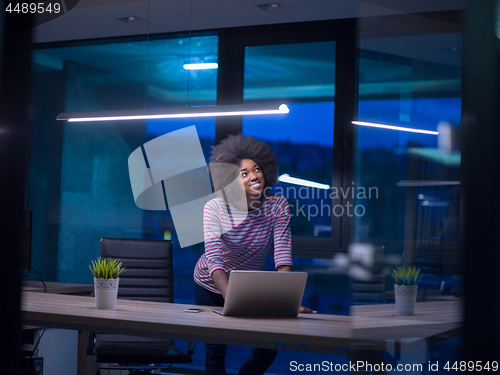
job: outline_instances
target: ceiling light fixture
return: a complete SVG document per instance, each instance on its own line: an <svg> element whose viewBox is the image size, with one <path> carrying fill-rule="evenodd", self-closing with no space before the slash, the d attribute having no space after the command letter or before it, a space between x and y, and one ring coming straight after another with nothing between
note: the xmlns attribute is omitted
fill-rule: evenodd
<svg viewBox="0 0 500 375"><path fill-rule="evenodd" d="M214 69L218 69L218 64L216 63L193 63L191 64L184 64L183 67L186 70L199 70Z"/></svg>
<svg viewBox="0 0 500 375"><path fill-rule="evenodd" d="M116 18L116 20L126 23L137 23L146 22L146 20L142 18L135 16L128 16L126 17Z"/></svg>
<svg viewBox="0 0 500 375"><path fill-rule="evenodd" d="M303 186L316 188L323 189L330 189L330 186L326 184L323 184L315 182L302 179L291 177L287 174L282 174L284 175L279 176L279 181L282 182L294 184Z"/></svg>
<svg viewBox="0 0 500 375"><path fill-rule="evenodd" d="M287 5L277 2L279 3L272 3L256 4L254 5L261 9L265 11L278 10L290 9Z"/></svg>
<svg viewBox="0 0 500 375"><path fill-rule="evenodd" d="M362 126L381 128L385 129L402 131L418 133L434 135L438 135L440 133L436 131L423 130L419 129L402 127L382 124L365 122L357 121L352 121L351 123L355 125Z"/></svg>
<svg viewBox="0 0 500 375"><path fill-rule="evenodd" d="M272 104L267 103L263 104L227 105L196 107L172 108L140 109L136 110L98 111L94 112L75 112L61 113L57 116L57 120L66 120L70 122L114 121L133 120L167 119L172 118L216 117L221 116L259 115L284 114L289 113L289 107L285 104Z"/></svg>
<svg viewBox="0 0 500 375"><path fill-rule="evenodd" d="M441 49L438 51L449 53L456 53L461 52L461 49L457 47L450 47L452 48L447 48Z"/></svg>

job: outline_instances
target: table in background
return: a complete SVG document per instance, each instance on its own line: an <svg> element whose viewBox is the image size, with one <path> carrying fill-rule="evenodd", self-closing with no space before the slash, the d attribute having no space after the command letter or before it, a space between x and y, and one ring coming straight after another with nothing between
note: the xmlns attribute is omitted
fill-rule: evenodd
<svg viewBox="0 0 500 375"><path fill-rule="evenodd" d="M94 290L94 284L74 284L70 283L50 282L45 282L47 293L58 294L80 294L91 295ZM42 281L32 280L22 280L22 292L37 292L44 293L44 287Z"/></svg>
<svg viewBox="0 0 500 375"><path fill-rule="evenodd" d="M408 338L424 338L429 345L457 336L461 334L463 318L463 301L449 298L445 300L437 300L416 303L414 316L400 316L395 314L395 304L389 304L354 306L351 308L352 338L376 346L384 345L388 340L395 340L397 346L401 339Z"/></svg>

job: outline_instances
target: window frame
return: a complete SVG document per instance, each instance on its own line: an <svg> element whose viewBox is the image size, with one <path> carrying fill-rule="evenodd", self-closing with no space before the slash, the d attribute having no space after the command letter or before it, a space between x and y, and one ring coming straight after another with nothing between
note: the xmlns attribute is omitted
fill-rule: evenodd
<svg viewBox="0 0 500 375"><path fill-rule="evenodd" d="M245 48L254 46L331 41L336 41L335 100L333 152L333 175L331 186L344 188L352 187L355 130L350 121L356 118L357 72L356 19L267 25L224 29L219 31L219 65L217 85L217 105L243 104ZM338 217L331 213L332 237L292 236L293 257L320 258L330 258L336 252L346 250L352 238L353 218L346 215ZM243 133L243 121L241 116L217 118L215 144L217 144L229 135ZM340 197L340 205L353 204L353 199Z"/></svg>

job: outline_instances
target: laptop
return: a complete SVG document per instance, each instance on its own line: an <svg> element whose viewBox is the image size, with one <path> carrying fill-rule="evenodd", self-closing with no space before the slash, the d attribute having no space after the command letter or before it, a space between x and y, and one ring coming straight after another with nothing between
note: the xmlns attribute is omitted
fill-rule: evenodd
<svg viewBox="0 0 500 375"><path fill-rule="evenodd" d="M226 316L261 316L294 317L298 315L308 275L304 272L253 271L241 271L237 270L230 273L226 297L223 309L213 309L214 312Z"/></svg>

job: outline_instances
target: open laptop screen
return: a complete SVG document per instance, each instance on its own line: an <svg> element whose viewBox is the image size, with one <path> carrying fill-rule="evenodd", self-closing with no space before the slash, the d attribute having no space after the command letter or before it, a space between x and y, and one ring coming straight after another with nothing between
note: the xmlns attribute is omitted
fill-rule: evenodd
<svg viewBox="0 0 500 375"><path fill-rule="evenodd" d="M273 316L290 317L297 316L299 311L307 279L307 273L303 272L252 271L232 271L230 274L224 309L214 309L214 312L220 313L226 316Z"/></svg>

